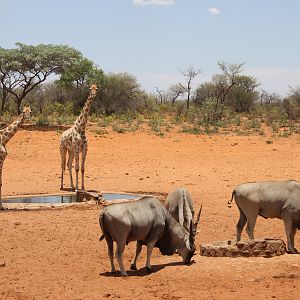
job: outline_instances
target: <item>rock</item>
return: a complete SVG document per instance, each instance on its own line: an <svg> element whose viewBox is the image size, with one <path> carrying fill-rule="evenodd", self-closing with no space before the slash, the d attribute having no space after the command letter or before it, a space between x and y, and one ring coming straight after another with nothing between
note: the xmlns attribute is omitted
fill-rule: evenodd
<svg viewBox="0 0 300 300"><path fill-rule="evenodd" d="M5 261L1 260L0 261L0 267L5 267Z"/></svg>
<svg viewBox="0 0 300 300"><path fill-rule="evenodd" d="M238 242L228 241L215 242L211 244L202 244L200 247L200 255L204 256L219 257L236 257L240 256L247 257L271 257L281 255L286 253L286 246L283 240L277 239L259 239L255 240L242 241Z"/></svg>

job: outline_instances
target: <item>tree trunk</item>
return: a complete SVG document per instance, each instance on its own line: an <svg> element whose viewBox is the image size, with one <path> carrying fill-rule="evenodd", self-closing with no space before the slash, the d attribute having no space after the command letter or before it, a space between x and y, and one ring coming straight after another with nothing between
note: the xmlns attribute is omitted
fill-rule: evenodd
<svg viewBox="0 0 300 300"><path fill-rule="evenodd" d="M17 114L19 114L22 109L21 110L21 106L23 98L18 98L16 99L17 109Z"/></svg>
<svg viewBox="0 0 300 300"><path fill-rule="evenodd" d="M187 100L187 110L189 110L190 104L190 90L188 91Z"/></svg>
<svg viewBox="0 0 300 300"><path fill-rule="evenodd" d="M1 103L0 114L2 115L4 111L6 103L8 98L8 94L7 90L3 88L2 91Z"/></svg>
<svg viewBox="0 0 300 300"><path fill-rule="evenodd" d="M0 114L2 115L4 111L5 105L5 101L6 103L5 99L2 99L1 103L1 107Z"/></svg>

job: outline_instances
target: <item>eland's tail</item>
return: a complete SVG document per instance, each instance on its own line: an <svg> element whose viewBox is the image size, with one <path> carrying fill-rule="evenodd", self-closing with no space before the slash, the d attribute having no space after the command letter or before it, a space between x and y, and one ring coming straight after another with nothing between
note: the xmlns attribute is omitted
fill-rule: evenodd
<svg viewBox="0 0 300 300"><path fill-rule="evenodd" d="M104 210L102 210L100 214L99 221L100 226L102 230L103 234L100 236L99 241L102 241L103 240L105 236L104 235Z"/></svg>
<svg viewBox="0 0 300 300"><path fill-rule="evenodd" d="M233 200L235 194L235 190L233 190L231 199L227 202L227 206L230 208L231 208L231 204Z"/></svg>

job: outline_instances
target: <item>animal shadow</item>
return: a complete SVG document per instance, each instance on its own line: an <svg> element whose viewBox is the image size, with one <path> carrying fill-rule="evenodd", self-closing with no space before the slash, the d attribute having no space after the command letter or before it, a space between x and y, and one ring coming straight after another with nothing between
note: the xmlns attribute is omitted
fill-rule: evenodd
<svg viewBox="0 0 300 300"><path fill-rule="evenodd" d="M179 266L184 264L181 262L172 262L170 263L154 265L151 266L152 268L150 272L144 267L140 269L136 270L127 270L128 277L135 276L142 277L150 275L154 273L158 272L166 267L173 266ZM120 271L115 272L117 273L106 272L100 273L100 276L113 277L122 277ZM190 264L194 263L193 260Z"/></svg>

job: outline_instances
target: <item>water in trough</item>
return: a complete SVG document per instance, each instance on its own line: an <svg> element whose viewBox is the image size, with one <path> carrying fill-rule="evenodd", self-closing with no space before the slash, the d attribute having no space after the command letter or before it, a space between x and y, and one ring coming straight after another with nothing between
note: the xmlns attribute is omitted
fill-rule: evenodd
<svg viewBox="0 0 300 300"><path fill-rule="evenodd" d="M4 204L5 203L70 203L79 202L77 196L73 194L69 194L64 195L52 195L25 197L19 197L7 199L3 199ZM115 193L103 193L101 198L108 201L112 201L118 199L136 199L141 197L140 195L120 193L121 194Z"/></svg>

